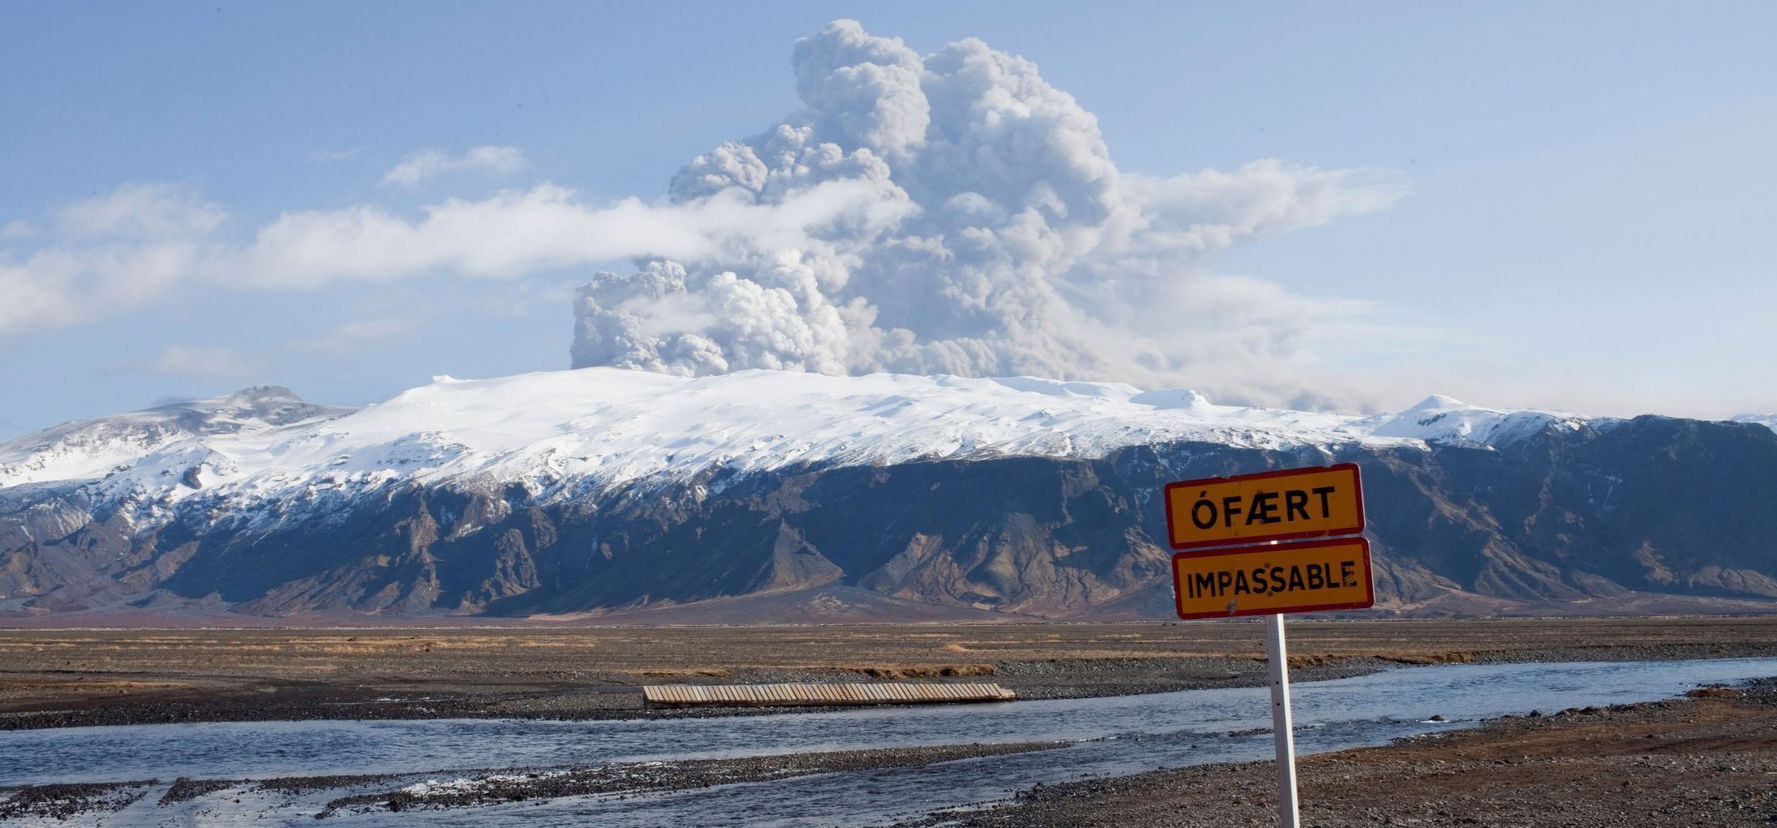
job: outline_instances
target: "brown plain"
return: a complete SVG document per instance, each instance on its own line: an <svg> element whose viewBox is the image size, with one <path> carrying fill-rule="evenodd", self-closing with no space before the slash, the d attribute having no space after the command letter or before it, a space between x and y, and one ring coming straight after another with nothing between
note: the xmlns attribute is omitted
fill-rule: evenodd
<svg viewBox="0 0 1777 828"><path fill-rule="evenodd" d="M32 712L230 698L235 708L276 703L295 688L312 700L333 692L348 701L405 697L476 699L478 710L441 710L437 715L564 714L613 709L614 703L584 701L651 683L992 677L1026 697L1098 695L1262 682L1262 627L1255 621L1195 623L924 625L915 626L483 628L373 629L0 630L0 725L23 726ZM1292 666L1309 671L1382 665L1480 661L1669 659L1777 654L1777 617L1749 618L1337 621L1291 620ZM214 717L199 709L184 718Z"/></svg>

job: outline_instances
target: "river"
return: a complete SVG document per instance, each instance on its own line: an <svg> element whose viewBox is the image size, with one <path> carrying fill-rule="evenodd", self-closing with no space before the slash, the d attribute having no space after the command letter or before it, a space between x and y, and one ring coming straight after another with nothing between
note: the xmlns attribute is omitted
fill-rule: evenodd
<svg viewBox="0 0 1777 828"><path fill-rule="evenodd" d="M1268 691L1260 687L1117 697L949 706L894 707L759 716L613 721L462 720L257 722L99 727L0 732L0 785L194 778L210 780L409 772L447 781L463 769L531 768L946 744L1062 741L1062 749L970 759L917 767L819 775L666 794L567 798L424 814L426 823L492 826L530 822L619 826L691 825L804 826L883 824L932 812L1001 800L1031 785L1205 763L1270 758ZM1602 662L1454 665L1402 668L1351 678L1295 685L1298 750L1309 753L1386 743L1398 737L1469 726L1502 715L1648 701L1676 696L1697 685L1777 675L1777 658L1653 662ZM158 790L104 821L113 824L219 825L311 822L322 804L343 794L336 788L304 795L236 792L170 807L157 806ZM408 814L369 814L329 819L354 825L418 821Z"/></svg>

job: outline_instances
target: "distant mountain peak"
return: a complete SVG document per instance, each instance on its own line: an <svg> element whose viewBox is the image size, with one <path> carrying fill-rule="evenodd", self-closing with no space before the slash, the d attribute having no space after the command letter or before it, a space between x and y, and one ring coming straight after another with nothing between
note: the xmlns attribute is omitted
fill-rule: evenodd
<svg viewBox="0 0 1777 828"><path fill-rule="evenodd" d="M1452 409L1469 409L1477 407L1451 396L1433 393L1415 405L1407 409L1403 413Z"/></svg>
<svg viewBox="0 0 1777 828"><path fill-rule="evenodd" d="M206 397L162 403L133 413L194 411L203 412L273 410L281 406L298 405L308 405L302 397L287 387L275 385L255 385L227 393Z"/></svg>
<svg viewBox="0 0 1777 828"><path fill-rule="evenodd" d="M0 487L42 481L96 479L139 464L173 446L187 446L185 453L208 453L203 441L227 435L246 434L349 415L357 409L310 404L283 386L259 385L216 396L164 404L140 410L62 424L0 443Z"/></svg>
<svg viewBox="0 0 1777 828"><path fill-rule="evenodd" d="M286 387L275 385L255 385L224 395L209 399L238 400L282 400L298 402L304 401L297 393Z"/></svg>
<svg viewBox="0 0 1777 828"><path fill-rule="evenodd" d="M1586 422L1586 418L1553 412L1533 410L1506 411L1474 406L1447 395L1433 394L1414 406L1390 417L1384 417L1371 433L1376 436L1416 439L1431 442L1482 445L1500 447L1521 440L1553 424L1571 426Z"/></svg>

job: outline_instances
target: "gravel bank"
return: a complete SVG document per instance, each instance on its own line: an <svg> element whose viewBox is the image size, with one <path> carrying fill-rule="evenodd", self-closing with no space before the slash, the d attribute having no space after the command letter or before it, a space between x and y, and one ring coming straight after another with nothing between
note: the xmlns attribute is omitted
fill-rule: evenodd
<svg viewBox="0 0 1777 828"><path fill-rule="evenodd" d="M551 768L518 768L426 774L302 777L249 780L178 779L165 786L158 780L105 784L62 784L0 788L0 820L40 817L64 820L114 813L160 789L156 805L164 808L216 795L239 802L241 793L264 792L287 796L333 791L351 791L329 801L311 817L318 819L345 814L433 811L573 796L625 796L705 788L717 785L774 780L820 773L864 771L1057 748L1063 743L1038 742L1011 744L975 744L810 753L671 762L660 761Z"/></svg>
<svg viewBox="0 0 1777 828"><path fill-rule="evenodd" d="M1327 828L1387 825L1450 826L1560 826L1567 828L1745 826L1777 824L1777 680L1766 679L1740 690L1718 689L1696 692L1690 699L1499 719L1475 730L1447 732L1382 746L1307 757L1298 764L1302 823ZM1034 788L1020 794L1015 803L986 811L963 814L938 814L907 826L985 828L1265 826L1276 824L1274 764L1264 762L1202 766Z"/></svg>

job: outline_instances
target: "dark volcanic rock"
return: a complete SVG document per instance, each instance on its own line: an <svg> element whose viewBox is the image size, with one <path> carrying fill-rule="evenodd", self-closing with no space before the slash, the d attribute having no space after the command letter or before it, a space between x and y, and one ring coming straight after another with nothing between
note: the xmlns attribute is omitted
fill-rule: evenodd
<svg viewBox="0 0 1777 828"><path fill-rule="evenodd" d="M193 508L153 531L137 533L67 490L5 491L0 507L0 609L48 611L116 607L224 609L261 614L349 611L389 615L569 613L690 603L726 597L838 588L955 609L1053 617L1166 616L1168 562L1159 492L1167 481L1348 460L1363 467L1380 602L1397 610L1434 613L1533 610L1586 599L1606 608L1647 594L1752 601L1777 598L1777 436L1763 426L1644 417L1582 426L1556 425L1500 448L1449 444L1270 451L1191 442L1125 448L1097 460L1016 457L864 467L810 467L747 476L720 471L669 489L638 484L540 504L511 484L404 485L326 504L300 522L218 518Z"/></svg>

